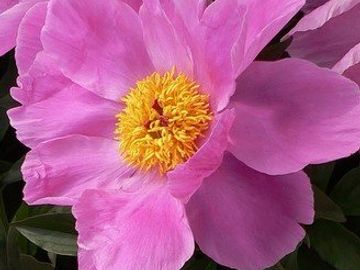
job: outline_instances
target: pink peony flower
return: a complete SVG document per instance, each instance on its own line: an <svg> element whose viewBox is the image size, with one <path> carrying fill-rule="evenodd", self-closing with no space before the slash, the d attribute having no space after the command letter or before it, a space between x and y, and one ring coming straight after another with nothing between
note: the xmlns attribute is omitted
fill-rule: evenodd
<svg viewBox="0 0 360 270"><path fill-rule="evenodd" d="M191 0L145 0L139 11L118 0L52 0L35 5L22 21L17 42L17 62L20 70L19 87L12 90L12 96L21 103L20 107L10 110L9 116L20 140L31 148L21 169L25 180L24 199L30 204L72 205L79 234L79 266L80 270L139 269L180 269L193 253L195 240L202 251L221 264L238 269L256 270L271 266L284 256L294 250L305 234L301 224L312 224L314 214L310 180L301 170L305 165L325 162L349 155L359 149L360 122L359 89L357 85L336 73L303 60L290 59L274 62L252 62L258 53L304 4L302 0L218 0L207 7L205 1Z"/></svg>
<svg viewBox="0 0 360 270"><path fill-rule="evenodd" d="M315 63L320 66L329 68L353 80L359 84L360 78L360 0L330 0L313 11L304 17L290 33L293 37L292 43L288 49L291 56L306 59Z"/></svg>

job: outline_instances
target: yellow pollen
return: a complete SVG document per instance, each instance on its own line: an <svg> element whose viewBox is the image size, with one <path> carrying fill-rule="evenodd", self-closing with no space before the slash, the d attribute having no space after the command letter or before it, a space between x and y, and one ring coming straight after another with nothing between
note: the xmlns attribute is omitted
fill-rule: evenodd
<svg viewBox="0 0 360 270"><path fill-rule="evenodd" d="M175 168L179 164L183 163L191 157L198 149L198 140L205 132L209 127L212 116L209 104L209 96L199 93L200 86L183 74L176 75L174 69L162 75L157 72L136 83L136 86L130 90L129 94L122 99L125 104L125 109L116 116L117 121L115 134L120 143L120 150L124 158L129 164L146 171L154 168L158 168L160 173L164 173Z"/></svg>

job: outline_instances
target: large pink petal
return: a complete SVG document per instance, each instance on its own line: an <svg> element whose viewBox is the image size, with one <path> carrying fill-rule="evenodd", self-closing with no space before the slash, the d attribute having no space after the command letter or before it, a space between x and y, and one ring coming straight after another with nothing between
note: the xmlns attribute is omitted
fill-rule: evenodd
<svg viewBox="0 0 360 270"><path fill-rule="evenodd" d="M120 112L122 108L120 104L100 97L74 84L63 89L49 98L39 102L21 106L10 110L8 114L11 124L17 131L17 138L25 144L32 148L42 142L63 136L75 134L104 137L110 139L114 138L114 133L116 121L115 115Z"/></svg>
<svg viewBox="0 0 360 270"><path fill-rule="evenodd" d="M246 7L246 12L243 19L244 23L237 41L232 51L234 69L237 76L251 63L260 52L291 19L301 8L305 2L304 0L266 0L238 0L238 2ZM229 0L221 0L225 2Z"/></svg>
<svg viewBox="0 0 360 270"><path fill-rule="evenodd" d="M194 240L186 216L183 204L171 196L163 186L150 187L135 193L126 193L119 190L111 192L93 190L85 192L78 203L74 206L73 211L77 221L76 227L79 233L78 243L81 250L87 250L82 256L89 262L94 261L96 270L120 269L127 270L139 269L144 270L164 269L169 270L178 270L191 256L194 250ZM158 178L153 180L160 181Z"/></svg>
<svg viewBox="0 0 360 270"><path fill-rule="evenodd" d="M184 73L192 77L192 70L193 66L192 61L191 51L181 33L176 33L182 29L180 28L175 29L163 10L159 0L144 0L144 3L140 10L140 14L144 34L144 38L148 52L157 71L165 72L170 70L174 67L176 67L177 71Z"/></svg>
<svg viewBox="0 0 360 270"><path fill-rule="evenodd" d="M260 270L272 266L284 256L293 251L306 234L299 224L311 224L314 216L312 191L310 182L307 176L302 172L281 176L271 176L254 171L229 154L224 157L223 164L213 175L206 179L203 184L190 200L186 208L190 224L197 242L201 250L213 259L222 264L232 268L248 270Z"/></svg>
<svg viewBox="0 0 360 270"><path fill-rule="evenodd" d="M78 135L74 135L42 143L28 153L22 168L23 177L26 183L24 190L24 200L30 204L42 204L73 205L85 190L98 188L100 189L120 187L122 178L127 177L131 170L122 159L118 149L118 142L113 140L97 137L89 137Z"/></svg>
<svg viewBox="0 0 360 270"><path fill-rule="evenodd" d="M17 4L6 10L0 14L0 55L4 54L15 46L17 33L19 25L22 19L26 13L33 5L42 0L31 0L27 1L24 1ZM6 7L10 7L10 5Z"/></svg>
<svg viewBox="0 0 360 270"><path fill-rule="evenodd" d="M318 9L309 15L310 17L304 23L299 26L299 30L308 29L315 29L301 32L296 32L293 36L293 40L288 50L291 56L306 59L323 67L331 68L355 46L360 43L360 0L357 0L358 4L353 8L342 14L329 20L324 25L322 21L328 19L329 9ZM319 10L322 11L323 17L319 17L319 23L317 16ZM323 26L317 29L318 25L322 25ZM336 2L338 6L340 2ZM355 1L352 1L353 5ZM332 4L330 2L326 4Z"/></svg>
<svg viewBox="0 0 360 270"><path fill-rule="evenodd" d="M295 59L288 59L276 62L255 63L238 79L238 90L233 100L233 105L236 110L236 118L230 134L230 151L240 160L249 166L259 171L270 174L284 174L298 171L308 164L322 163L347 156L358 150L360 143L360 96L359 87L354 83L338 74L327 69L322 69L307 61Z"/></svg>
<svg viewBox="0 0 360 270"><path fill-rule="evenodd" d="M209 93L214 111L220 111L225 108L229 101L235 90L235 78L232 64L231 51L242 29L244 15L246 11L246 7L240 4L238 0L229 0L223 1L216 1L206 8L200 21L200 25L196 30L192 37L196 42L194 48L195 77L205 92Z"/></svg>
<svg viewBox="0 0 360 270"><path fill-rule="evenodd" d="M168 178L168 187L171 193L175 196L186 201L200 186L204 178L212 174L220 165L222 161L223 154L227 147L228 138L228 134L235 117L233 110L227 110L216 116L209 138L205 141L196 154L183 164L179 165L172 171L167 174Z"/></svg>
<svg viewBox="0 0 360 270"><path fill-rule="evenodd" d="M46 14L47 10L47 2L40 2L32 7L26 14L21 22L19 26L16 44L16 53L15 55L18 71L20 75L28 72L30 67L33 63L38 52L42 51L42 45L40 39L40 33L45 21Z"/></svg>
<svg viewBox="0 0 360 270"><path fill-rule="evenodd" d="M136 12L125 3L115 0L102 1L94 0L83 1L61 0L50 1L45 25L42 31L41 39L46 52L55 58L65 75L80 85L104 97L117 101L139 80L154 71L144 45L140 21Z"/></svg>

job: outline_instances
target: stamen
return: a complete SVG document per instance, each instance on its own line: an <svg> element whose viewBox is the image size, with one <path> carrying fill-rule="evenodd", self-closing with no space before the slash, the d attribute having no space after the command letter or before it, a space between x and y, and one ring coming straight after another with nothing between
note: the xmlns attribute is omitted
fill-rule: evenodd
<svg viewBox="0 0 360 270"><path fill-rule="evenodd" d="M175 69L162 75L157 72L145 78L144 80L138 81L136 85L123 100L126 106L124 110L117 115L116 133L116 137L120 142L120 151L129 164L133 165L143 170L148 170L157 167L162 174L171 170L191 157L198 149L198 139L203 136L205 132L209 127L212 116L209 104L209 96L200 94L198 85L183 74L175 75Z"/></svg>

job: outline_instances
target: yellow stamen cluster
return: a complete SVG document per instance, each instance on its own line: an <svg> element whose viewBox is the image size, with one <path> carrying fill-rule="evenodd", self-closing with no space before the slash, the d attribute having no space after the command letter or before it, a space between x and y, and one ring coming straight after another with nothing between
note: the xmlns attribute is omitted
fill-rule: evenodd
<svg viewBox="0 0 360 270"><path fill-rule="evenodd" d="M209 106L209 97L199 93L199 86L193 81L183 74L175 75L175 69L162 75L156 72L142 80L137 82L136 86L130 90L129 94L122 99L125 104L125 109L117 115L116 136L120 143L120 150L125 159L128 163L137 167L143 170L148 170L154 168L158 168L162 174L173 169L179 164L183 163L193 155L197 150L198 139L208 129L212 115Z"/></svg>

